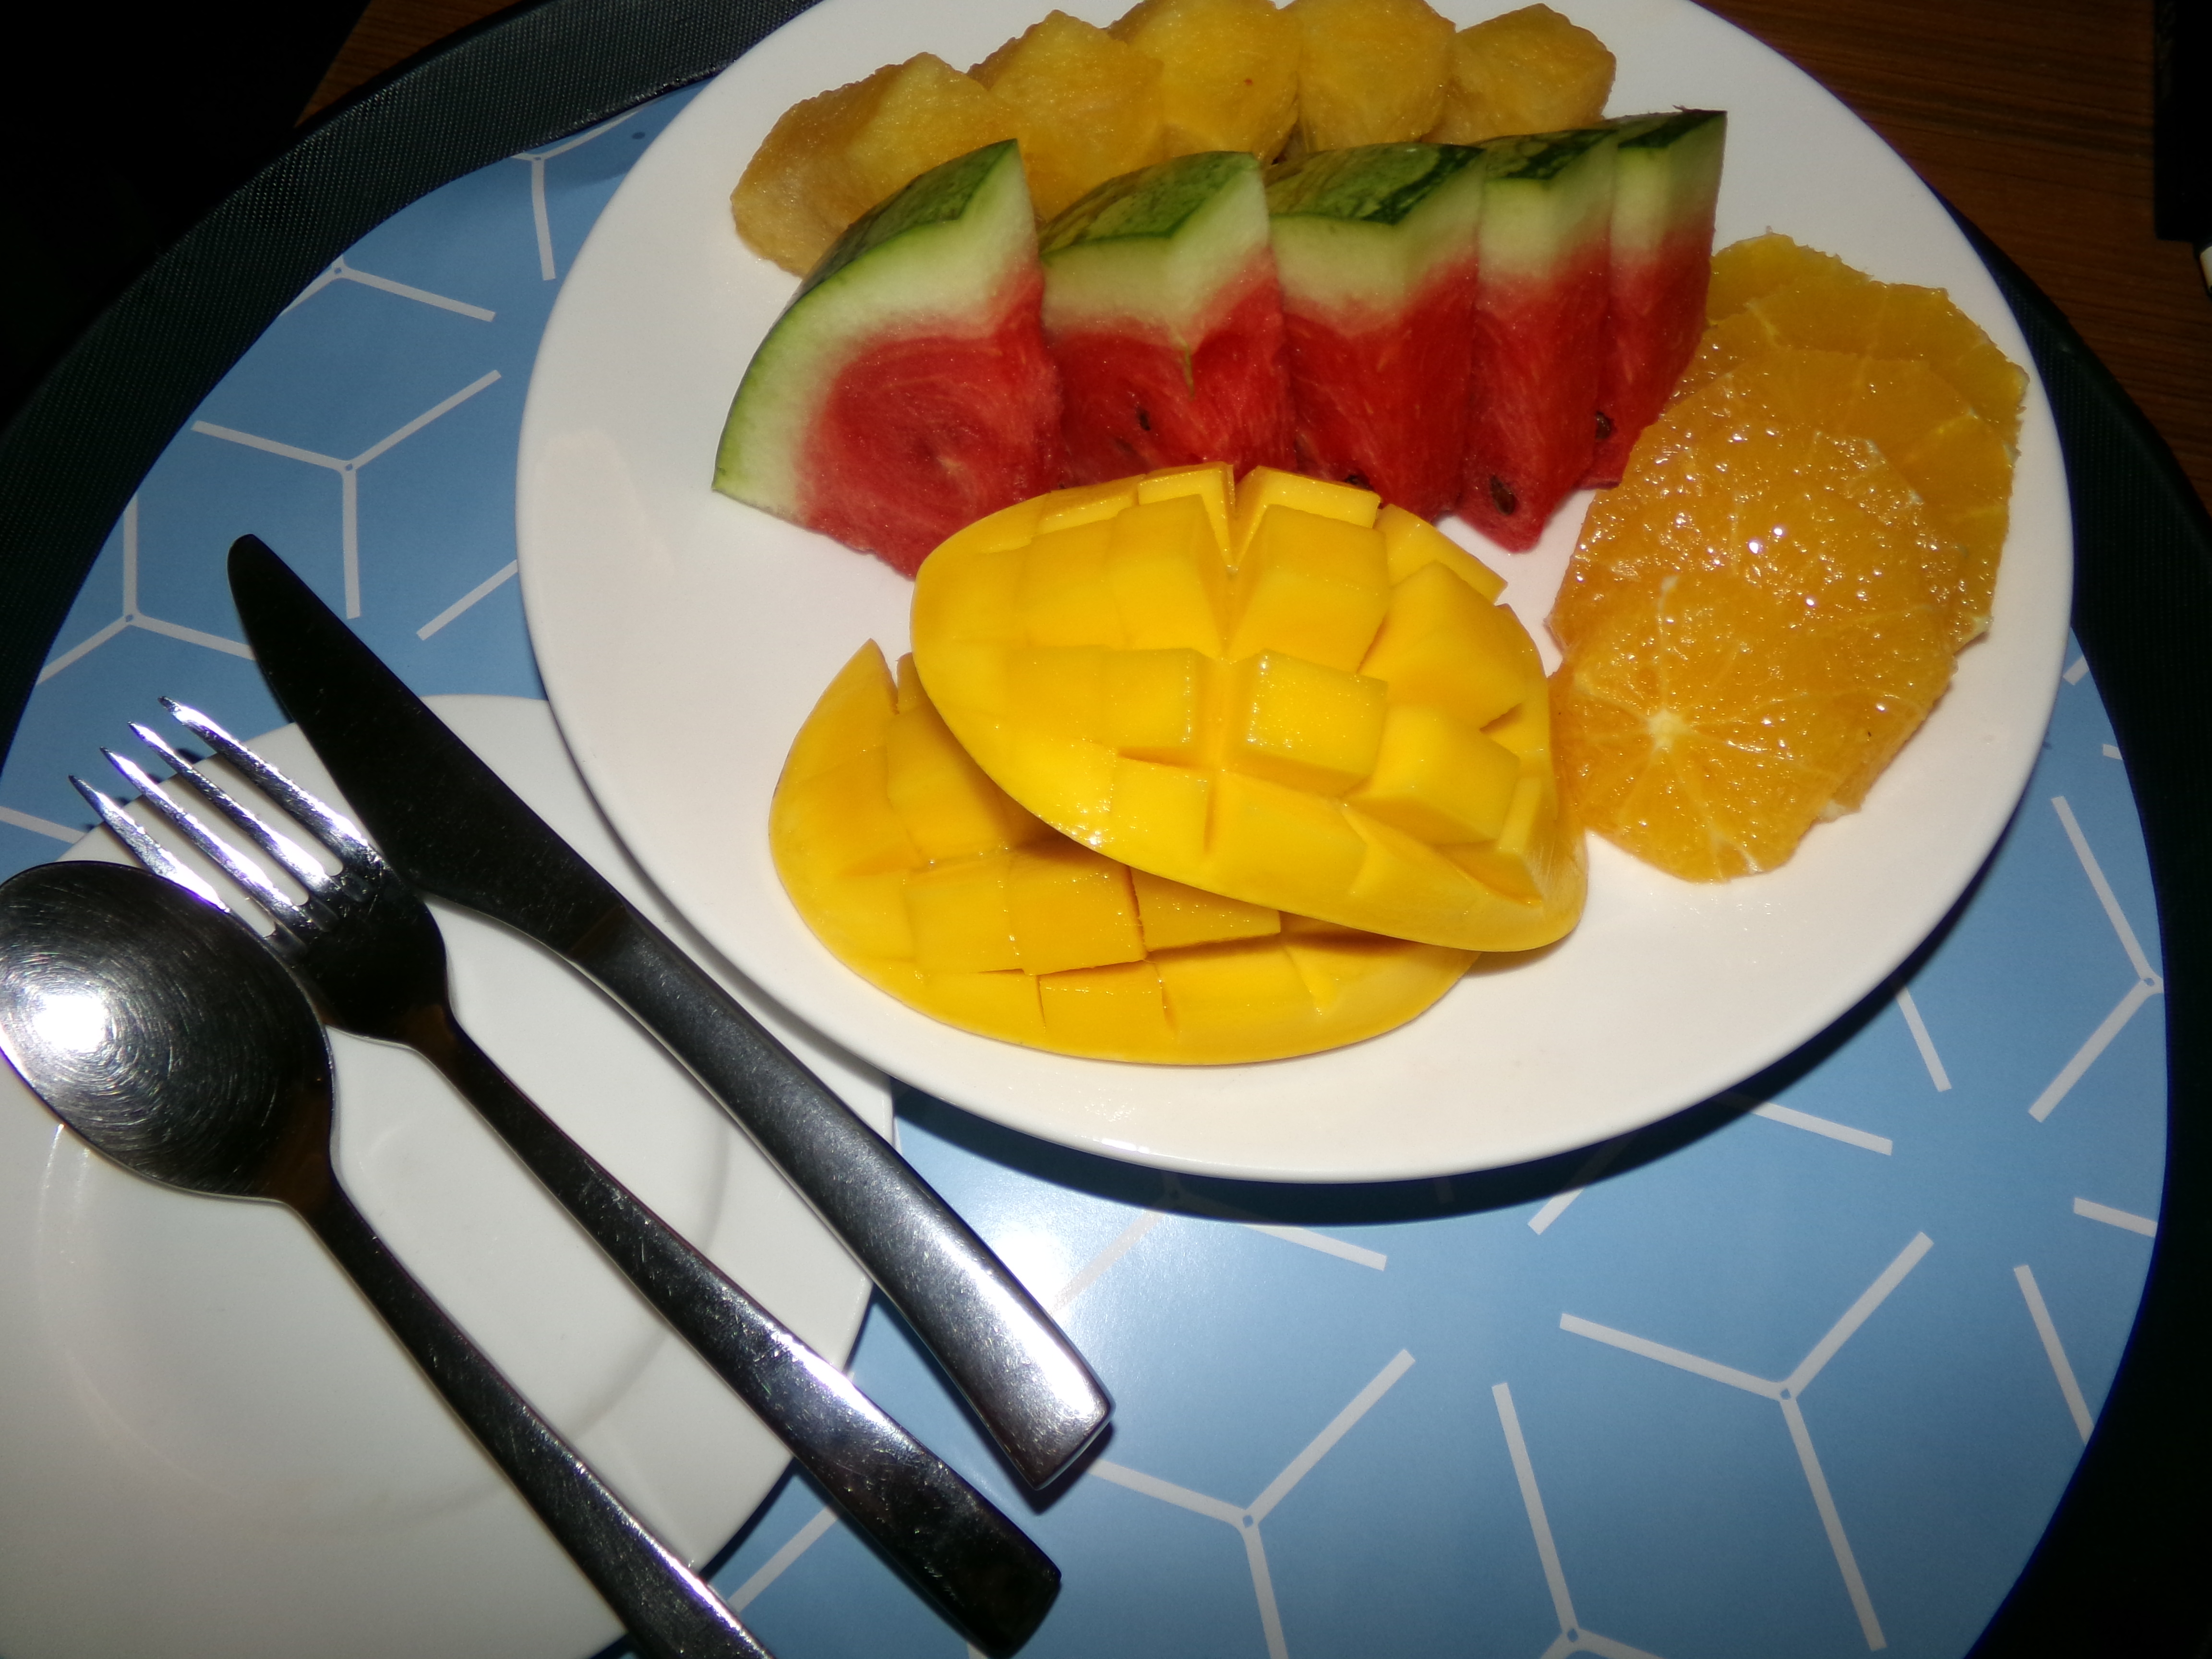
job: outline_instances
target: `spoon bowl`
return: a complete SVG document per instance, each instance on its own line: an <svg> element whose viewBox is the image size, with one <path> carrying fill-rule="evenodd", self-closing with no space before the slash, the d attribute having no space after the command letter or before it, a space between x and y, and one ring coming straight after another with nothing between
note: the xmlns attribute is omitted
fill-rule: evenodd
<svg viewBox="0 0 2212 1659"><path fill-rule="evenodd" d="M291 975L244 925L162 879L131 867L88 862L35 866L0 884L0 1050L54 1114L105 1155L139 1176L198 1194L276 1200L300 1213L651 1659L768 1659L768 1654L708 1586L652 1533L496 1369L394 1257L337 1182L330 1152L334 1102L331 1061L320 1020Z"/></svg>

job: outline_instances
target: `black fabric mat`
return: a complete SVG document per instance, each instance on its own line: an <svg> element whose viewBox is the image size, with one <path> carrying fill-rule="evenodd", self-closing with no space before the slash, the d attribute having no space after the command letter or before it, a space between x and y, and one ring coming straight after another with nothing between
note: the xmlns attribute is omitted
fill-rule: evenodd
<svg viewBox="0 0 2212 1659"><path fill-rule="evenodd" d="M2061 315L2004 255L1966 226L2020 318L2051 398L2065 449L2077 544L2076 629L2111 714L2141 809L2158 899L2165 958L2170 1075L2168 1172L2160 1225L2141 1316L2095 1437L2028 1570L1973 1651L1978 1659L2039 1654L2195 1656L2206 1652L2212 1615L2212 1381L2198 1362L2212 1342L2212 1124L2206 1116L2212 1071L2212 868L2197 849L2212 839L2212 523L2165 445ZM653 95L713 74L804 7L800 0L542 0L489 18L362 89L331 110L153 264L47 377L0 436L0 726L11 741L33 681L106 533L139 481L198 402L306 283L341 251L407 204L474 168L581 130Z"/></svg>

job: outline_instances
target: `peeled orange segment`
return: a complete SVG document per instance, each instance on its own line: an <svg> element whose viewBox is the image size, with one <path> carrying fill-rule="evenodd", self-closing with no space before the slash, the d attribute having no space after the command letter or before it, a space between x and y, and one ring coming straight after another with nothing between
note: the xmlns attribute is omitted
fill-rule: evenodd
<svg viewBox="0 0 2212 1659"><path fill-rule="evenodd" d="M1579 918L1584 888L1579 837L1561 822L1552 762L1548 696L1534 641L1496 599L1498 580L1426 522L1378 507L1372 493L1257 469L1237 488L1225 522L1212 507L1218 474L1184 471L1086 492L1064 491L981 521L943 544L921 567L912 616L915 664L951 734L998 786L1063 835L1135 868L1228 899L1455 950L1522 950L1553 943Z"/></svg>
<svg viewBox="0 0 2212 1659"><path fill-rule="evenodd" d="M2017 443L2027 377L1941 289L1878 283L1828 255L1802 247L1785 237L1771 234L1731 246L1716 254L1707 311L1715 325L1685 372L1680 389L1692 392L1755 354L1778 344L1880 358L1918 360L1957 390L2009 447Z"/></svg>
<svg viewBox="0 0 2212 1659"><path fill-rule="evenodd" d="M1641 858L1686 879L1717 880L1780 865L1814 823L1852 809L1942 694L1953 669L1950 629L1941 592L1955 583L1956 554L1931 532L1915 492L1869 441L1708 421L1683 434L1669 413L1626 483L1595 504L1551 623L1565 652L1553 696L1562 784L1580 820Z"/></svg>
<svg viewBox="0 0 2212 1659"><path fill-rule="evenodd" d="M802 919L836 957L870 981L918 1010L969 1031L1066 1054L1126 1060L1202 1064L1278 1059L1359 1041L1413 1018L1445 993L1471 963L1471 952L1355 933L1212 894L1131 868L1053 832L991 783L953 738L906 659L896 686L878 647L870 643L833 680L796 738L770 806L770 848L780 875Z"/></svg>

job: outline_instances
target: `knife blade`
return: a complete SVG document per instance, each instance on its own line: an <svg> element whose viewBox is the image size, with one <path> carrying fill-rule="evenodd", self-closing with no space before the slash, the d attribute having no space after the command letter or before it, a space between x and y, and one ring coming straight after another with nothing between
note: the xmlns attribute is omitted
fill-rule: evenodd
<svg viewBox="0 0 2212 1659"><path fill-rule="evenodd" d="M477 757L263 542L246 535L230 549L228 580L249 642L277 700L302 731L386 858L414 887L509 925L562 956L615 999L693 1073L844 1243L939 1360L1018 1472L1034 1487L1060 1474L1103 1428L1112 1404L1088 1364L1043 1309L919 1175L698 965L617 892Z"/></svg>

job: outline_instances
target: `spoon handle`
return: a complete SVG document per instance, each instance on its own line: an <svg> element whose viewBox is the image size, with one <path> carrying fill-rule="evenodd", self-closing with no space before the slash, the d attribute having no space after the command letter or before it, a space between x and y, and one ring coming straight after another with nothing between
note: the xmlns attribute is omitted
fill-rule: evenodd
<svg viewBox="0 0 2212 1659"><path fill-rule="evenodd" d="M621 1620L642 1652L656 1659L772 1659L715 1593L652 1533L431 1298L333 1181L319 1200L301 1211L307 1220L458 1414Z"/></svg>
<svg viewBox="0 0 2212 1659"><path fill-rule="evenodd" d="M574 1141L442 1011L427 1011L412 1023L406 1039L446 1075L678 1334L726 1382L898 1568L988 1655L1012 1654L1033 1633L1058 1594L1060 1575L1053 1562L994 1505L874 1404L836 1367L813 1351Z"/></svg>

